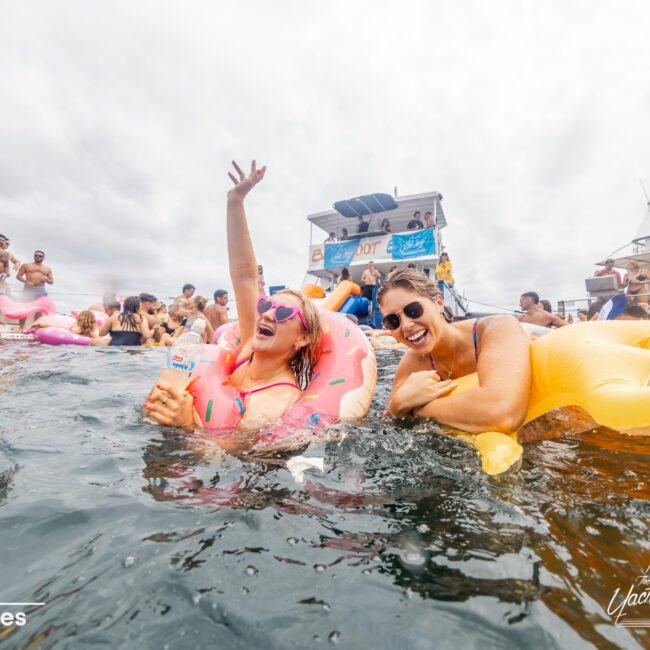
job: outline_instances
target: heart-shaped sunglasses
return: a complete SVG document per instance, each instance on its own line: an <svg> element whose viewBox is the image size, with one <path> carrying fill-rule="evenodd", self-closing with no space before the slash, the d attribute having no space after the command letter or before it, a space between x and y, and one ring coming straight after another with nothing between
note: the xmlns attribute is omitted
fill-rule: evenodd
<svg viewBox="0 0 650 650"><path fill-rule="evenodd" d="M272 309L275 309L273 316L276 323L284 323L297 315L301 322L305 331L309 331L307 324L301 312L299 307L282 305L265 296L259 296L257 303L257 313L261 315Z"/></svg>

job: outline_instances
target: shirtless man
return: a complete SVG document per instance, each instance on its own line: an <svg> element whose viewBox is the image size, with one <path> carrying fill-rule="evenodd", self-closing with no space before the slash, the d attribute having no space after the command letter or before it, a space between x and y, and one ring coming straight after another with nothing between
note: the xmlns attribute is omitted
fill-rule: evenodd
<svg viewBox="0 0 650 650"><path fill-rule="evenodd" d="M561 327L569 324L558 316L544 310L540 303L539 295L535 292L530 291L521 295L520 300L520 307L525 312L517 317L520 322L529 323L546 327Z"/></svg>
<svg viewBox="0 0 650 650"><path fill-rule="evenodd" d="M189 283L182 286L182 294L176 297L173 302L175 303L178 302L186 301L190 300L193 296L195 292L195 286Z"/></svg>
<svg viewBox="0 0 650 650"><path fill-rule="evenodd" d="M204 313L209 322L214 330L229 321L227 312L228 294L225 290L220 289L214 292L214 304L205 309Z"/></svg>
<svg viewBox="0 0 650 650"><path fill-rule="evenodd" d="M375 287L379 282L381 275L379 271L374 266L374 262L370 261L366 270L362 274L361 279L361 283L363 287L363 291L362 296L372 301L373 293Z"/></svg>
<svg viewBox="0 0 650 650"><path fill-rule="evenodd" d="M8 250L8 248L10 241L6 236L0 234L0 250L4 253L3 258L6 254L6 260L4 260L0 269L0 295L4 294L5 295L10 296L11 291L9 286L6 282L10 275L10 271L9 264L13 265L14 271L18 270L21 265L17 258Z"/></svg>
<svg viewBox="0 0 650 650"><path fill-rule="evenodd" d="M622 285L626 290L627 295L630 296L640 304L648 306L648 285L650 282L650 272L646 269L641 270L640 266L635 262L630 262L626 265L627 271L624 276Z"/></svg>
<svg viewBox="0 0 650 650"><path fill-rule="evenodd" d="M138 311L138 314L147 321L149 328L153 328L160 320L156 315L156 310L158 306L157 298L153 295L146 292L141 292L138 297L140 301L140 307Z"/></svg>
<svg viewBox="0 0 650 650"><path fill-rule="evenodd" d="M47 296L45 284L53 284L52 270L43 264L45 256L43 251L38 250L34 252L34 262L22 264L19 269L16 278L20 282L25 284L23 291L23 301L29 301L36 300L37 298Z"/></svg>

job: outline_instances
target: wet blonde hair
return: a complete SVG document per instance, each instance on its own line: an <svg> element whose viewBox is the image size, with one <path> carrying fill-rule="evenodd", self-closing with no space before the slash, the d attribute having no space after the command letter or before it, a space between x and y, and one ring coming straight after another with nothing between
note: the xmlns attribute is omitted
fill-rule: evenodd
<svg viewBox="0 0 650 650"><path fill-rule="evenodd" d="M407 268L396 272L382 284L377 294L377 301L380 306L386 294L393 289L399 288L414 292L424 297L434 300L440 293L437 284L427 275L415 269ZM446 306L443 311L443 317L448 322L452 322L452 316Z"/></svg>
<svg viewBox="0 0 650 650"><path fill-rule="evenodd" d="M94 333L96 325L96 318L92 311L88 310L80 311L75 319L81 335L91 337Z"/></svg>
<svg viewBox="0 0 650 650"><path fill-rule="evenodd" d="M315 366L318 360L322 329L320 316L318 310L312 301L305 297L298 291L291 289L285 289L277 293L274 297L284 294L290 295L299 299L301 306L301 312L308 328L309 342L298 350L290 362L290 367L301 390L305 390L312 378Z"/></svg>

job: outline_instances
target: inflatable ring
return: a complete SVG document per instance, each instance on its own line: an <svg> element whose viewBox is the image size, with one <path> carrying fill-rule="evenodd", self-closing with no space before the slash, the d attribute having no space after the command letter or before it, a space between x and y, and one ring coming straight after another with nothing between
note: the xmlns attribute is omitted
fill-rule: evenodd
<svg viewBox="0 0 650 650"><path fill-rule="evenodd" d="M7 297L3 293L0 297L0 314L6 318L11 319L25 319L32 315L37 313L48 314L56 314L56 307L54 302L48 297L41 297L34 301L30 302L16 302Z"/></svg>
<svg viewBox="0 0 650 650"><path fill-rule="evenodd" d="M39 318L33 323L31 327L25 330L25 333L33 333L37 331L39 327L44 328L61 328L65 329L76 325L76 319L71 317L57 314L48 314Z"/></svg>
<svg viewBox="0 0 650 650"><path fill-rule="evenodd" d="M405 351L408 349L406 345L398 341L392 335L387 334L386 330L371 330L365 333L369 336L370 343L374 349L388 349L401 351Z"/></svg>
<svg viewBox="0 0 650 650"><path fill-rule="evenodd" d="M363 417L369 408L376 382L376 363L374 353L365 335L346 317L333 312L320 310L322 333L319 358L311 382L300 398L279 422L265 428L260 435L260 442L267 443L285 438L297 427L313 429L343 418ZM242 346L238 325L234 323L223 332L217 346L204 346L204 355L192 377L196 379L191 388L195 407L203 426L209 429L235 428L241 420L243 404L239 403L237 393L229 381Z"/></svg>
<svg viewBox="0 0 650 650"><path fill-rule="evenodd" d="M578 323L555 330L535 340L530 347L532 375L532 387L525 424L554 409L566 406L578 406L585 410L598 425L629 434L650 435L650 321L597 321ZM477 435L463 434L463 438L472 441L481 456L484 469L492 474L501 473L521 457L521 447L516 441L516 433L511 436L489 431L490 443L486 442L487 433ZM452 393L466 391L479 386L477 372L455 380L459 385ZM417 414L426 416L426 404Z"/></svg>
<svg viewBox="0 0 650 650"><path fill-rule="evenodd" d="M42 343L52 345L73 345L88 346L92 344L91 338L74 333L67 329L56 327L45 327L47 328L37 329L34 333L34 338Z"/></svg>

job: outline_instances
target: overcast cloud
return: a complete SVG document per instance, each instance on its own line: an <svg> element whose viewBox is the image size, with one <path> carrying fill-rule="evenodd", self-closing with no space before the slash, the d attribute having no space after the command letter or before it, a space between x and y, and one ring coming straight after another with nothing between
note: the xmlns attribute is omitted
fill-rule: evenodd
<svg viewBox="0 0 650 650"><path fill-rule="evenodd" d="M460 287L471 299L514 308L522 291L533 290L552 300L584 297L584 277L596 270L592 264L633 238L646 209L638 178L650 185L650 67L647 32L650 22L648 2L389 2L337 2L4 2L0 7L0 231L12 237L12 251L24 260L41 247L54 271L56 292L92 293L114 284L122 294L148 289L162 296L177 295L183 282L193 282L204 295L230 286L225 255L225 198L229 160L247 163L253 157L270 169L248 204L248 213L259 262L265 265L267 283L299 286L306 270L309 233L307 214L328 209L336 200L371 192L442 192L449 228L443 232ZM85 306L85 297L60 298L66 305Z"/></svg>

